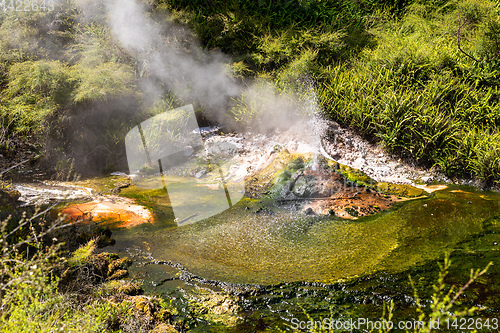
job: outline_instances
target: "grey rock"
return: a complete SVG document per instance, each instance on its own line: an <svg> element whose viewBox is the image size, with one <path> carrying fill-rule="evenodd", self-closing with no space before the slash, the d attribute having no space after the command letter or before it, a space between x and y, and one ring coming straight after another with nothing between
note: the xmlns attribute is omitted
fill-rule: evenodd
<svg viewBox="0 0 500 333"><path fill-rule="evenodd" d="M206 175L209 172L205 169L204 169L200 171L199 171L195 174L195 178L198 179L199 179Z"/></svg>

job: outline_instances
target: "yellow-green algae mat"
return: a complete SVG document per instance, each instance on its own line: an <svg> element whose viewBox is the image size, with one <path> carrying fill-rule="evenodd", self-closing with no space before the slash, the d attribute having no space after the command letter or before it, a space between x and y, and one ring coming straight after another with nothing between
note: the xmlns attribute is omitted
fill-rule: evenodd
<svg viewBox="0 0 500 333"><path fill-rule="evenodd" d="M500 196L495 193L477 191L469 187L451 187L445 190L434 192L430 197L399 203L391 210L353 221L348 221L333 217L306 216L299 212L294 212L275 207L272 202L244 199L227 211L203 221L181 227L173 227L171 223L160 223L155 226L140 226L129 229L116 230L114 236L117 242L144 248L156 259L179 263L192 272L205 278L236 283L276 284L281 282L304 281L334 282L383 270L398 272L428 260L437 260L446 251L452 250L457 243L474 234L479 234L484 230L483 221L500 214Z"/></svg>

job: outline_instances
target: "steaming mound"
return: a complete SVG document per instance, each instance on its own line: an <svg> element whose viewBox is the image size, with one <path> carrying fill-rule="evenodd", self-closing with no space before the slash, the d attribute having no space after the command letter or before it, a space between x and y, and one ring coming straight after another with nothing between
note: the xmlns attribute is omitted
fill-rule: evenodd
<svg viewBox="0 0 500 333"><path fill-rule="evenodd" d="M365 216L390 208L394 202L402 200L388 191L382 193L378 190L379 184L360 172L357 179L352 179L352 174L346 172L347 168L332 161L327 161L322 155L290 153L286 148L279 152L273 151L270 164L262 170L248 177L246 183L246 196L254 198L266 197L274 200L280 207L295 210L300 210L309 215L319 214L324 215L334 215L344 218L354 219L360 216ZM424 191L417 189L413 191L407 191L405 196L414 197L424 195ZM368 180L365 184L362 180ZM398 190L398 187L391 190Z"/></svg>

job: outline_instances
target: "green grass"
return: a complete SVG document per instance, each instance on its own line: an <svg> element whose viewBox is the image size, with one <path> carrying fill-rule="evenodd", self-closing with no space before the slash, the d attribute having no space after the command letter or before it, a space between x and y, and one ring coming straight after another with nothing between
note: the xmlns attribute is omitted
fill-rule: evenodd
<svg viewBox="0 0 500 333"><path fill-rule="evenodd" d="M498 2L473 0L413 0L315 1L311 0L273 1L211 1L161 0L153 2L153 10L160 18L187 25L207 50L219 49L233 57L228 71L237 79L253 87L234 100L226 112L226 120L244 124L270 110L265 104L267 94L275 93L284 107L294 102L291 95L306 96L304 89L314 87L324 115L357 130L369 139L383 143L387 150L415 160L428 167L436 166L452 177L475 177L491 182L500 180L500 154L497 149L500 132L499 86L500 82L500 18ZM69 2L62 5L56 17L54 12L24 13L6 13L0 20L0 112L6 132L36 143L52 160L76 158L89 161L98 170L115 170L124 164L123 137L129 128L166 107L183 105L177 96L167 96L164 103L150 106L138 88L143 73L140 65L116 41L107 27L97 20L81 22L81 13ZM210 121L210 114L197 105L197 113Z"/></svg>
<svg viewBox="0 0 500 333"><path fill-rule="evenodd" d="M485 52L484 45L497 45L500 36L491 34L500 16L496 4L489 2L462 1L448 3L439 9L419 4L411 5L402 19L384 23L372 31L379 41L377 47L365 50L359 60L350 65L338 64L325 68L318 93L326 114L380 142L389 150L413 158L427 166L436 165L449 176L472 176L491 181L500 179L500 154L497 143L500 131L500 114L498 85L500 68L497 59L491 57L492 46ZM462 52L458 48L457 39L459 14L461 18L470 17L460 30Z"/></svg>
<svg viewBox="0 0 500 333"><path fill-rule="evenodd" d="M237 77L253 77L259 80L273 80L278 93L300 92L307 80L313 77L320 103L325 115L357 130L368 138L383 143L387 150L411 158L428 167L436 166L451 177L476 177L490 182L499 180L500 154L497 147L500 122L499 96L500 44L500 17L497 3L493 1L463 0L441 1L364 1L355 5L351 2L315 1L260 2L248 1L212 1L210 6L197 2L177 0L159 2L158 8L172 10L174 20L188 24L197 33L206 49L218 48L232 55L234 60L233 71ZM235 101L232 116L241 123L260 116L262 105L245 95Z"/></svg>
<svg viewBox="0 0 500 333"><path fill-rule="evenodd" d="M67 1L52 12L5 12L0 19L0 115L6 136L31 143L46 156L47 164L55 166L58 160L65 161L74 158L82 159L86 155L89 162L85 167L94 164L100 169L115 169L123 153L118 141L123 140L122 130L133 126L135 117L117 117L109 106L101 107L108 103L114 105L114 109L122 107L116 102L117 98L124 104L139 97L136 86L137 74L133 61L114 40L108 28L96 22L82 23L80 14L73 3ZM135 112L140 119L140 112Z"/></svg>

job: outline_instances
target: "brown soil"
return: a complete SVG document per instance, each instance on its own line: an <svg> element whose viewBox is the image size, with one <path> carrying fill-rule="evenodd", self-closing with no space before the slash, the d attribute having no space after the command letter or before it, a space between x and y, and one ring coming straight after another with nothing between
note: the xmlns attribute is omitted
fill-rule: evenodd
<svg viewBox="0 0 500 333"><path fill-rule="evenodd" d="M322 198L313 200L304 206L304 211L311 207L315 214L328 215L333 211L336 216L348 219L355 219L359 216L364 216L373 214L391 207L394 202L399 201L395 196L384 196L377 192L357 191L346 191L327 198Z"/></svg>
<svg viewBox="0 0 500 333"><path fill-rule="evenodd" d="M391 207L393 203L399 200L395 195L384 195L369 188L347 185L342 175L332 170L322 169L318 171L306 170L303 175L310 175L316 177L319 190L319 195L315 198L311 198L311 202L305 205L303 209L306 212L310 207L315 214L326 215L332 215L332 213L339 217L350 219L354 219L360 216L364 216L373 214Z"/></svg>

